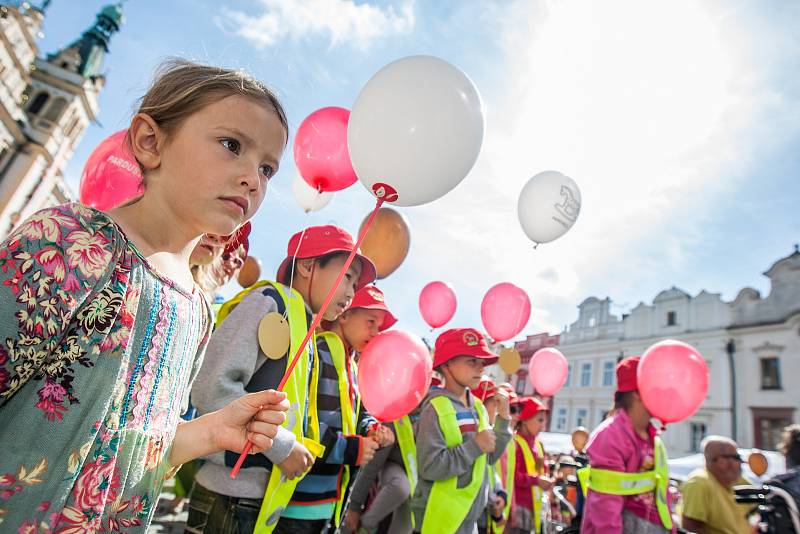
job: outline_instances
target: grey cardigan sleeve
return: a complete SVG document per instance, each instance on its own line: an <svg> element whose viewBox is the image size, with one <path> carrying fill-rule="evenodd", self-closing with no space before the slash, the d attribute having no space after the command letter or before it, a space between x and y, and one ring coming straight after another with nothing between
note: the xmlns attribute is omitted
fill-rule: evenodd
<svg viewBox="0 0 800 534"><path fill-rule="evenodd" d="M496 437L496 442L495 451L492 453L487 455L487 459L490 465L495 464L500 458L504 452L512 436L511 431L509 427L510 419L506 419L497 415L493 429Z"/></svg>
<svg viewBox="0 0 800 534"><path fill-rule="evenodd" d="M260 350L257 338L258 325L265 314L278 310L275 300L258 290L254 290L243 299L215 331L210 338L203 363L195 381L192 391L192 402L201 414L218 410L246 394L245 387L258 367ZM295 435L281 426L274 440L272 448L263 454L276 465L287 458L294 444Z"/></svg>
<svg viewBox="0 0 800 534"><path fill-rule="evenodd" d="M417 449L420 478L433 481L446 479L463 475L471 470L474 462L483 453L473 437L461 444L451 448L447 447L440 428L437 414L432 404L428 403L423 410L418 421L417 434Z"/></svg>
<svg viewBox="0 0 800 534"><path fill-rule="evenodd" d="M391 452L392 447L385 447L376 451L372 460L365 465L360 467L351 491L349 509L357 512L361 512L366 502L370 489L384 466Z"/></svg>

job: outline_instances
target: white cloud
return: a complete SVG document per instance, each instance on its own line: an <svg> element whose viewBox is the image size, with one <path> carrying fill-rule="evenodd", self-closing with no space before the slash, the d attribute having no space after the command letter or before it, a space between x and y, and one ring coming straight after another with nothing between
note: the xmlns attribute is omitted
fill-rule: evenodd
<svg viewBox="0 0 800 534"><path fill-rule="evenodd" d="M481 157L469 177L454 192L431 205L413 211L417 228L436 229L432 237L417 241L410 262L429 279L443 278L466 290L472 310L490 285L507 279L527 289L535 307L548 308L549 314L534 312L528 330L556 330L575 319L575 306L592 291L616 298L632 277L685 265L685 244L701 233L705 214L717 194L736 186L727 177L736 166L746 165L759 141L756 128L772 115L770 92L754 78L759 66L744 59L737 48L756 39L740 26L747 21L720 16L706 5L690 0L658 3L621 0L598 3L565 0L545 5L521 0L505 11L497 34L503 38L504 62L497 61L501 90L484 92L487 110L487 132ZM575 227L562 239L534 250L517 224L516 199L528 177L548 168L573 176L583 191L583 210ZM664 240L664 257L646 258L638 251L647 240ZM637 295L636 300L647 300L651 295Z"/></svg>
<svg viewBox="0 0 800 534"><path fill-rule="evenodd" d="M224 7L222 13L216 20L224 29L247 39L260 48L274 45L285 39L296 41L312 36L329 37L331 47L346 43L364 49L375 39L408 32L413 29L415 22L412 0L405 0L399 7L390 6L385 8L364 3L357 4L352 0L259 0L264 7L263 13L255 15Z"/></svg>

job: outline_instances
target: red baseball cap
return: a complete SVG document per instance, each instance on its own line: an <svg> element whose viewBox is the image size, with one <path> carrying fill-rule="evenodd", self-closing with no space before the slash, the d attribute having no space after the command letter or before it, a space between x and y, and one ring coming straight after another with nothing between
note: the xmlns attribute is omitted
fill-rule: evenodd
<svg viewBox="0 0 800 534"><path fill-rule="evenodd" d="M487 399L492 397L497 394L497 387L494 382L490 377L484 376L480 381L477 387L471 390L471 393L482 401L486 401Z"/></svg>
<svg viewBox="0 0 800 534"><path fill-rule="evenodd" d="M450 329L440 334L436 341L434 349L434 358L433 367L435 368L458 356L467 356L479 358L484 360L484 365L490 365L497 362L499 358L495 353L491 352L487 344L484 336L478 331L472 328L462 328L458 329Z"/></svg>
<svg viewBox="0 0 800 534"><path fill-rule="evenodd" d="M280 265L277 272L277 279L282 281L294 258L301 259L316 258L334 252L351 252L355 245L352 236L346 231L333 225L311 226L304 231L298 232L290 238L287 248L287 256ZM361 275L357 283L358 290L376 279L376 269L373 263L366 256L362 255L360 249L356 251L356 258L360 259L362 267Z"/></svg>
<svg viewBox="0 0 800 534"><path fill-rule="evenodd" d="M520 409L518 420L520 421L524 421L533 417L538 413L542 411L549 411L549 409L543 402L533 397L525 397L519 399L518 403L521 408Z"/></svg>
<svg viewBox="0 0 800 534"><path fill-rule="evenodd" d="M431 380L431 387L441 387L443 383L441 379L437 376L436 375L432 375Z"/></svg>
<svg viewBox="0 0 800 534"><path fill-rule="evenodd" d="M396 317L392 314L385 303L385 298L383 293L380 289L373 285L366 285L356 292L347 310L359 308L374 310L380 310L385 312L384 320L379 329L381 332L390 328L397 322Z"/></svg>
<svg viewBox="0 0 800 534"><path fill-rule="evenodd" d="M631 356L620 361L616 366L617 388L617 392L621 393L638 390L637 373L638 365L641 359L641 356Z"/></svg>
<svg viewBox="0 0 800 534"><path fill-rule="evenodd" d="M240 246L244 246L245 250L245 258L249 251L249 238L252 228L251 222L248 221L237 229L237 231L227 237L227 243L223 251L223 254L231 254L237 250Z"/></svg>

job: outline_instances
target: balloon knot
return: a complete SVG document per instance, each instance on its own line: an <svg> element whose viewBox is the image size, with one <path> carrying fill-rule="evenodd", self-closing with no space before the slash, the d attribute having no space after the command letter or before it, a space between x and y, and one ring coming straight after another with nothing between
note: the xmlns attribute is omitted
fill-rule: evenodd
<svg viewBox="0 0 800 534"><path fill-rule="evenodd" d="M396 190L391 186L385 183L377 182L372 187L373 192L377 198L382 199L386 202L394 202L398 200L398 194Z"/></svg>

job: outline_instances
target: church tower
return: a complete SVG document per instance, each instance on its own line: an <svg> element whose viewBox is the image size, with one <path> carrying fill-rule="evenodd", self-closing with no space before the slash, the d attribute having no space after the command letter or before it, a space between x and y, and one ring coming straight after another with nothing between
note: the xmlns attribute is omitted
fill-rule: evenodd
<svg viewBox="0 0 800 534"><path fill-rule="evenodd" d="M0 6L0 239L4 239L16 224L39 209L72 200L74 196L66 184L63 172L90 123L95 122L99 111L98 96L105 83L102 67L112 34L118 32L124 20L120 4L106 6L97 14L95 23L76 40L45 58L40 57L36 41L50 0L46 0L35 6L28 2L13 2Z"/></svg>

